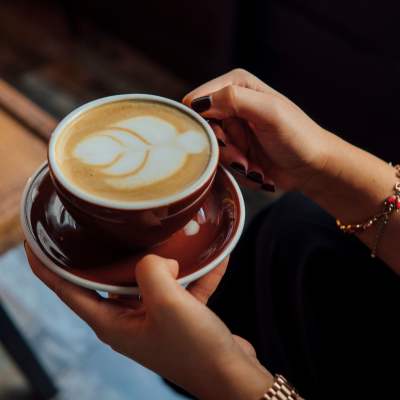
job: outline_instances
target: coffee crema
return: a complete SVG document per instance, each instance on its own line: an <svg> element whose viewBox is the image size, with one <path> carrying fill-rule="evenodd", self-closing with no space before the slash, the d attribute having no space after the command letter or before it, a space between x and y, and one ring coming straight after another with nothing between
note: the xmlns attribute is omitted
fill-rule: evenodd
<svg viewBox="0 0 400 400"><path fill-rule="evenodd" d="M55 161L68 182L85 192L102 199L130 202L161 199L180 192L198 180L208 165L210 158L211 146L209 137L202 125L189 115L174 107L153 101L135 100L125 100L105 104L89 110L66 126L58 138L55 147Z"/></svg>

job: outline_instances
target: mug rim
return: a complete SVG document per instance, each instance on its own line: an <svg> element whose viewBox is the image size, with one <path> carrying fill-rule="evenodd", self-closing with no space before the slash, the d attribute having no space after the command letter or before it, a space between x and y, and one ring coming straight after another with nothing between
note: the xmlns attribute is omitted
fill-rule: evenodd
<svg viewBox="0 0 400 400"><path fill-rule="evenodd" d="M112 209L127 210L141 210L157 208L174 204L182 200L196 192L210 179L217 168L219 160L219 146L215 134L210 126L203 117L185 105L174 100L160 96L147 94L123 94L109 96L91 101L82 105L71 112L63 118L52 133L48 147L48 158L49 166L56 180L69 192L78 198L92 204ZM125 100L137 100L157 102L163 104L173 107L194 118L203 128L207 133L210 143L210 158L206 168L197 180L183 190L171 195L159 199L155 199L140 201L123 201L100 198L82 190L68 181L57 164L55 157L55 149L58 138L66 126L83 114L83 113L102 105Z"/></svg>
<svg viewBox="0 0 400 400"><path fill-rule="evenodd" d="M45 266L58 275L70 282L85 288L102 292L125 295L140 295L139 286L122 286L102 283L79 277L57 265L40 247L28 226L28 217L26 211L26 202L30 187L33 181L46 165L48 162L44 162L27 181L21 198L20 209L20 221L23 233L26 240L36 256ZM224 166L220 167L229 179L234 189L238 202L238 221L236 230L233 235L230 242L224 247L220 254L209 263L203 267L190 274L176 280L181 286L185 287L208 273L218 266L226 257L230 255L241 237L244 227L246 211L243 196L238 184L233 176Z"/></svg>

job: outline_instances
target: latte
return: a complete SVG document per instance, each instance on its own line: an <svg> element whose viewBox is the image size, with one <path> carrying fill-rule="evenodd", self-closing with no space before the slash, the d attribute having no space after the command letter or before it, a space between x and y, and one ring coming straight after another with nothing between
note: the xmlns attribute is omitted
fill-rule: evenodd
<svg viewBox="0 0 400 400"><path fill-rule="evenodd" d="M198 180L209 164L211 147L209 136L201 124L189 115L171 106L151 101L137 100L124 100L105 104L89 110L66 126L59 136L55 145L55 160L65 178L74 186L87 193L103 199L130 202L160 199L180 192Z"/></svg>

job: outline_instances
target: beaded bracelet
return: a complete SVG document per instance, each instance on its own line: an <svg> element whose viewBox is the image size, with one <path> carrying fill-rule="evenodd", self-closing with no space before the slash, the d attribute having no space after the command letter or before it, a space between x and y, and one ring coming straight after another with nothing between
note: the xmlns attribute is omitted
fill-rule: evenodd
<svg viewBox="0 0 400 400"><path fill-rule="evenodd" d="M336 224L342 232L351 234L363 232L375 225L377 223L379 223L374 243L371 252L371 257L376 257L377 248L383 233L384 229L388 223L391 215L397 212L400 208L400 182L397 182L393 187L394 194L386 198L383 203L383 207L382 211L371 217L366 222L355 224L342 224L339 219L336 220ZM395 165L394 167L396 171L396 177L400 179L400 165Z"/></svg>

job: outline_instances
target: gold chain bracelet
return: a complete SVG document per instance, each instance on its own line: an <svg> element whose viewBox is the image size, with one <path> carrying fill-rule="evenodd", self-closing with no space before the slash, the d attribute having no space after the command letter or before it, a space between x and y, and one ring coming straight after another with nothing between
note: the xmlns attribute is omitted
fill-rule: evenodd
<svg viewBox="0 0 400 400"><path fill-rule="evenodd" d="M371 257L376 257L377 248L383 233L384 229L388 223L391 215L399 211L400 207L400 182L397 182L394 186L393 190L394 194L386 198L383 203L382 211L369 218L369 219L362 223L354 224L344 224L337 218L336 223L340 230L345 233L352 234L363 232L370 228L376 224L379 223L374 243L371 252ZM400 179L400 165L395 165L396 177Z"/></svg>

